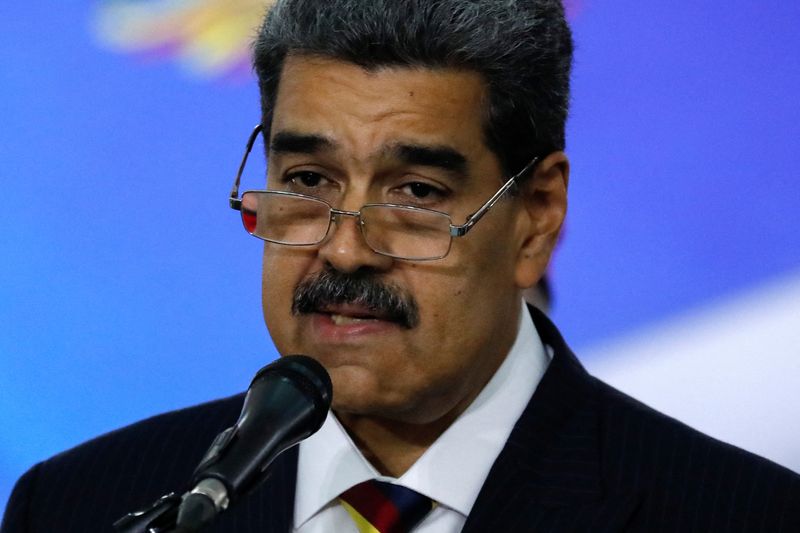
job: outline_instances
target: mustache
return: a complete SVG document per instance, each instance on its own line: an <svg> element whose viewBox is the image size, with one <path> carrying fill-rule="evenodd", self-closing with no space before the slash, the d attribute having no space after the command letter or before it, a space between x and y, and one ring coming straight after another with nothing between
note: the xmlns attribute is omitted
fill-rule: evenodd
<svg viewBox="0 0 800 533"><path fill-rule="evenodd" d="M293 314L307 314L321 311L332 305L353 304L365 308L382 319L395 322L409 330L419 324L419 314L417 302L410 293L397 285L379 280L374 274L368 272L344 273L328 268L315 276L302 281L295 289L292 307Z"/></svg>

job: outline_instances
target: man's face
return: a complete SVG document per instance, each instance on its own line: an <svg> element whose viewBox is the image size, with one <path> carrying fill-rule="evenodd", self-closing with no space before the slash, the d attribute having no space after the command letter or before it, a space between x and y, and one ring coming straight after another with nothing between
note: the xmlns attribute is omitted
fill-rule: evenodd
<svg viewBox="0 0 800 533"><path fill-rule="evenodd" d="M366 244L354 218L345 216L332 226L327 239L318 246L296 248L265 243L263 262L263 312L272 338L280 354L307 354L319 360L332 375L334 410L343 415L361 415L424 424L461 411L473 400L507 354L516 334L520 303L520 283L514 272L520 255L524 210L519 199L508 195L485 216L466 237L454 239L448 257L430 262L407 262L376 254ZM269 188L326 197L338 209L357 211L366 203L385 202L415 205L449 213L454 224L461 224L499 188L503 177L497 157L485 146L482 125L486 93L482 79L476 73L446 69L383 68L371 73L354 64L317 57L289 55L283 69L271 127L268 180ZM306 312L293 312L293 301L301 285L313 284L324 271L378 282L417 305L418 320L409 327L358 304L321 302Z"/></svg>

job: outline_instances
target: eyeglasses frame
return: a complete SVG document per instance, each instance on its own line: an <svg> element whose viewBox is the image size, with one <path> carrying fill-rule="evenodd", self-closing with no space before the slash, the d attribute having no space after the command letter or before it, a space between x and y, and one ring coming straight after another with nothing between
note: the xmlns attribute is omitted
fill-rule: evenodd
<svg viewBox="0 0 800 533"><path fill-rule="evenodd" d="M388 203L376 203L366 204L361 208L368 207L382 206L406 209L416 211L426 211L446 216L449 221L449 232L452 245L452 238L465 236L477 223L499 200L505 193L517 184L517 180L530 172L539 160L538 156L532 159L521 171L511 177L477 210L468 216L464 224L458 225L453 224L451 215L440 211L422 207ZM245 192L269 192L274 194L305 198L326 204L330 210L330 219L328 229L324 237L319 242L308 244L275 243L288 246L314 246L324 241L330 231L330 223L334 221L336 217L345 216L356 217L363 227L361 211L350 211L337 209L321 198L285 191L249 190ZM258 136L263 130L262 124L257 124L249 137L244 154L238 169L236 176L229 198L229 206L233 209L241 212L242 200L239 196L239 188L242 175L248 158ZM382 252L375 251L375 253L395 258L416 261L438 260L444 258L449 252L451 246L448 244L448 249L442 256L422 259L409 259Z"/></svg>

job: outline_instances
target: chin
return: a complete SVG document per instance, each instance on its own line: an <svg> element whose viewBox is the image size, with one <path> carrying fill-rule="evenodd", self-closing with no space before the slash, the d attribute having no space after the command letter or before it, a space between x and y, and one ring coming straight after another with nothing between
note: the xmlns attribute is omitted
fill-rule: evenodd
<svg viewBox="0 0 800 533"><path fill-rule="evenodd" d="M365 372L361 369L350 367L328 369L330 374L333 387L332 407L335 411L356 413L369 410L381 402L377 392L376 382L368 376L364 376Z"/></svg>
<svg viewBox="0 0 800 533"><path fill-rule="evenodd" d="M334 378L332 405L331 407L336 413L354 416L393 419L404 418L399 414L409 409L405 402L399 401L395 398L389 398L387 394L366 385L360 387L355 383L350 382L337 386L337 382Z"/></svg>
<svg viewBox="0 0 800 533"><path fill-rule="evenodd" d="M360 397L354 398L347 395L340 395L338 398L334 396L331 407L337 414L343 414L362 417L377 417L384 418L387 414L386 410L379 402L372 398Z"/></svg>

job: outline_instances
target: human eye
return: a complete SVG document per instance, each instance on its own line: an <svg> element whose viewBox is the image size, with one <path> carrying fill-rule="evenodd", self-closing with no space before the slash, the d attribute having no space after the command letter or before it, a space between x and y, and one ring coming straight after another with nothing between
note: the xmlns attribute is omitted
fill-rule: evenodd
<svg viewBox="0 0 800 533"><path fill-rule="evenodd" d="M319 173L311 171L300 171L296 172L292 172L287 174L283 181L285 183L296 187L312 189L321 186L325 179L323 175Z"/></svg>
<svg viewBox="0 0 800 533"><path fill-rule="evenodd" d="M397 194L398 198L394 200L400 203L404 203L427 205L435 205L445 200L448 196L448 191L444 188L427 182L417 181L413 181L404 184L397 188Z"/></svg>
<svg viewBox="0 0 800 533"><path fill-rule="evenodd" d="M326 196L336 189L336 183L326 175L320 172L311 170L297 170L287 172L280 178L280 185L282 189L291 192L316 196Z"/></svg>

